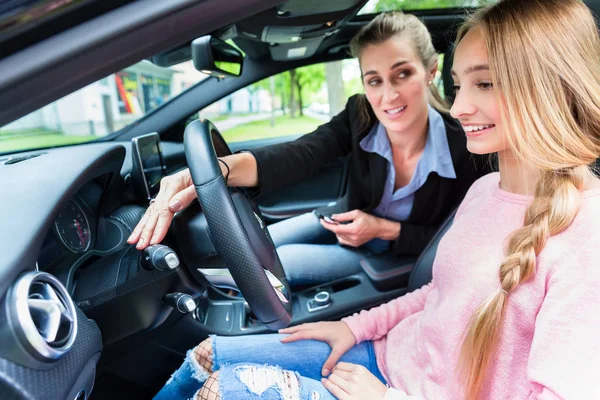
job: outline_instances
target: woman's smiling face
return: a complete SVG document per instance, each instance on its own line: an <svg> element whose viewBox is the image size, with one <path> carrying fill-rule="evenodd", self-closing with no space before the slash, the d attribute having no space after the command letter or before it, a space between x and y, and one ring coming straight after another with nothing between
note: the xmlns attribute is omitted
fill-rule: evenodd
<svg viewBox="0 0 600 400"><path fill-rule="evenodd" d="M428 87L437 70L437 65L430 69L425 67L410 41L400 36L395 36L383 42L366 46L360 53L360 62L366 96L378 119L384 126L390 135L411 132L415 129L420 130L426 125L428 112L429 92Z"/></svg>
<svg viewBox="0 0 600 400"><path fill-rule="evenodd" d="M502 125L500 109L492 78L488 60L488 55L484 39L479 28L475 27L468 31L457 47L455 52L452 73L456 92L456 96L450 111L452 116L460 121L467 136L467 147L470 152L478 154L487 154L505 151L508 147L508 142Z"/></svg>

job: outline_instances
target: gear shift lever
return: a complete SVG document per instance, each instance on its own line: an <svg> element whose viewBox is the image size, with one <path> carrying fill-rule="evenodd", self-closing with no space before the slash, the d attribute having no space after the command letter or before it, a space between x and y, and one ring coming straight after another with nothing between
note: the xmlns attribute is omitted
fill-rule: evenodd
<svg viewBox="0 0 600 400"><path fill-rule="evenodd" d="M179 260L175 252L167 246L159 244L149 246L142 251L141 266L148 270L171 270L177 268L179 265Z"/></svg>

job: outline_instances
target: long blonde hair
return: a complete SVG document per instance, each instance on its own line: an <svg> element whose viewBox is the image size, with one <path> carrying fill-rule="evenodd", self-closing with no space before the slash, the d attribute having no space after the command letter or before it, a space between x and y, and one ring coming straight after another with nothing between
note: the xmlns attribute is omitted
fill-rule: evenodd
<svg viewBox="0 0 600 400"><path fill-rule="evenodd" d="M377 45L395 36L399 36L406 37L413 45L415 50L426 70L430 70L434 66L438 64L438 55L433 45L431 36L425 25L415 16L410 14L405 14L399 11L382 13L377 16L359 31L352 39L350 43L350 51L353 56L359 58L364 48L370 45ZM430 85L429 102L437 111L449 113L449 103L441 96L435 84ZM370 118L366 110L366 104L360 107L361 113L361 118L365 123L369 123ZM363 101L367 100L362 97Z"/></svg>
<svg viewBox="0 0 600 400"><path fill-rule="evenodd" d="M499 269L500 287L475 312L466 331L460 354L459 367L466 389L466 399L477 399L483 395L490 365L498 346L506 304L511 294L523 282L533 277L536 269L536 258L544 247L549 237L565 230L572 222L578 211L585 178L590 174L588 166L594 162L600 153L600 41L595 21L589 9L579 0L502 0L498 3L483 9L471 16L458 32L457 45L471 28L476 27L480 29L486 45L492 78L496 91L510 147L518 159L535 167L539 174L534 200L527 209L523 226L511 234L505 258Z"/></svg>

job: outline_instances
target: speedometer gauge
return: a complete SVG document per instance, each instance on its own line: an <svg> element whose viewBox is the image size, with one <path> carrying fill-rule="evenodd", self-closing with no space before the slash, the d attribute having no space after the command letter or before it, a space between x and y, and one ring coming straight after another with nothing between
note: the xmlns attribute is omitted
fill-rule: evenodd
<svg viewBox="0 0 600 400"><path fill-rule="evenodd" d="M85 252L89 248L91 241L90 227L87 218L79 205L76 202L72 201L65 206L55 220L55 227L59 238L64 245L70 250L75 253L80 253Z"/></svg>

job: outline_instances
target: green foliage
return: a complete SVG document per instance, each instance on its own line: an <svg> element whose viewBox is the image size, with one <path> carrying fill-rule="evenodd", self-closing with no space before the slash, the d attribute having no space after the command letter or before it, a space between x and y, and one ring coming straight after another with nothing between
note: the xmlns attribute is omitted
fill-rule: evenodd
<svg viewBox="0 0 600 400"><path fill-rule="evenodd" d="M290 76L289 72L285 72L274 76L275 82L275 95L281 99L282 108L287 104L290 93L291 83ZM270 92L271 89L270 78L267 78L260 81L249 86L248 89L252 92L261 89L266 90Z"/></svg>
<svg viewBox="0 0 600 400"><path fill-rule="evenodd" d="M302 110L307 104L307 98L309 94L313 94L319 91L319 90L325 82L326 77L325 70L325 64L321 63L300 68L296 70L295 77L295 85L297 90L300 115L302 115Z"/></svg>
<svg viewBox="0 0 600 400"><path fill-rule="evenodd" d="M306 90L315 92L319 90L325 82L325 64L321 63L300 68L296 70L296 75L297 83L301 86L303 91Z"/></svg>
<svg viewBox="0 0 600 400"><path fill-rule="evenodd" d="M432 9L461 8L467 8L478 7L497 1L495 0L378 0L374 8L375 12L398 10L409 10Z"/></svg>
<svg viewBox="0 0 600 400"><path fill-rule="evenodd" d="M290 71L279 74L275 76L275 95L281 99L281 103L287 108L289 105L291 91L294 90L296 104L308 105L308 101L314 94L320 90L325 81L325 65L321 63L295 69L294 76L294 82L291 81L291 75ZM248 89L253 92L259 89L270 91L270 80L267 78L250 86Z"/></svg>

